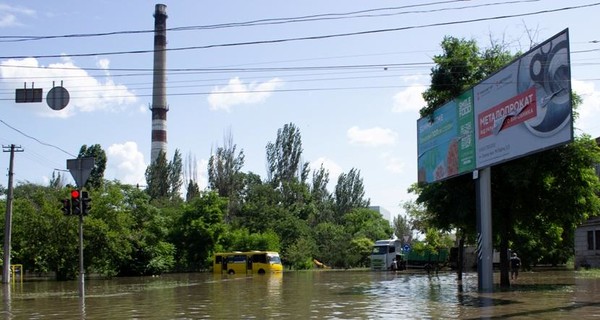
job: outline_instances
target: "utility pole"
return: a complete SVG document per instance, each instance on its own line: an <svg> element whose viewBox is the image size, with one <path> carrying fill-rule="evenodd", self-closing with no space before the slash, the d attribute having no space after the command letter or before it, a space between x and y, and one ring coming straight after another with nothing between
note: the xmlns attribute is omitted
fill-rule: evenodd
<svg viewBox="0 0 600 320"><path fill-rule="evenodd" d="M11 244L12 222L12 211L13 189L13 175L14 153L17 152L23 152L20 146L12 144L9 147L3 146L3 152L10 152L10 157L8 179L8 186L6 206L5 223L4 251L3 262L3 270L2 283L6 284L10 283L11 269Z"/></svg>

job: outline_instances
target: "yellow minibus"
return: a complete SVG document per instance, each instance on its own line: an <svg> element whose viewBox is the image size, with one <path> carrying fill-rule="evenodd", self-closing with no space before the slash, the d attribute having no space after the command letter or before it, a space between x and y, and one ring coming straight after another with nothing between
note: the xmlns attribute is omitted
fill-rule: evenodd
<svg viewBox="0 0 600 320"><path fill-rule="evenodd" d="M283 268L279 254L277 252L265 251L251 251L247 252L238 252L216 253L213 257L213 272L216 273L239 274L261 274L277 272L282 272Z"/></svg>

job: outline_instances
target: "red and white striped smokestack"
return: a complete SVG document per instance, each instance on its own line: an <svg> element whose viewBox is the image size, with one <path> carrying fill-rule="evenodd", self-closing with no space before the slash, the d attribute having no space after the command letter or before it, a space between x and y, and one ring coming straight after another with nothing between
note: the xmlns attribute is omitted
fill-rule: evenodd
<svg viewBox="0 0 600 320"><path fill-rule="evenodd" d="M154 43L153 92L152 104L151 108L152 112L151 156L152 163L157 159L161 151L167 154L167 115L168 107L166 97L166 43L166 22L167 18L166 9L166 5L162 4L156 4L154 16L155 20Z"/></svg>

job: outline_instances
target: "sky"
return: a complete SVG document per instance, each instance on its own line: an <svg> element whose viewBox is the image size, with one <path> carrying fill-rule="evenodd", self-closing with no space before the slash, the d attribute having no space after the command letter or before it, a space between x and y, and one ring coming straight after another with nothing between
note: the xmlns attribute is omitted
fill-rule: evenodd
<svg viewBox="0 0 600 320"><path fill-rule="evenodd" d="M292 122L300 131L303 151L301 160L317 170L322 164L330 173L329 191L333 192L339 175L357 168L364 183L365 195L373 205L388 209L392 215L405 214L401 204L416 197L407 190L417 179L417 123L420 109L426 105L420 94L429 86L433 56L441 54L440 44L445 36L476 40L481 49L500 42L512 52L524 52L568 27L570 40L572 87L583 99L575 125L575 135L600 136L600 36L592 25L600 14L600 2L591 0L451 1L290 1L256 0L206 1L184 0L156 2L142 1L0 1L0 143L5 147L15 144L23 150L14 155L14 182L47 184L54 173L72 179L66 168L66 160L76 158L81 146L99 144L107 154L106 179L145 186L144 172L150 161L154 9L158 2L167 5L167 94L168 160L178 148L187 168L197 168L193 175L203 189L207 186L207 162L213 150L224 145L227 135L246 158L243 172L253 172L266 179L266 144L276 141L277 131ZM53 86L62 86L70 92L69 105L59 111L51 109L44 98ZM15 89L43 88L42 103L15 103ZM7 187L10 152L0 153L0 168L7 168L0 184Z"/></svg>

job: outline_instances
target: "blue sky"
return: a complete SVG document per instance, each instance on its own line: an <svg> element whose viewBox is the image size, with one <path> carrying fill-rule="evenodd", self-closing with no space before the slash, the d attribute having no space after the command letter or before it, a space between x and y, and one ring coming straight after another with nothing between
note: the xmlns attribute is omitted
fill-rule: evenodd
<svg viewBox="0 0 600 320"><path fill-rule="evenodd" d="M417 178L416 124L419 109L425 106L420 93L428 86L432 57L441 53L439 45L445 35L476 40L484 48L492 41L504 43L514 52L523 51L567 28L570 32L572 88L584 98L575 134L587 133L595 137L600 136L600 98L599 79L600 37L593 26L600 13L600 4L593 0L557 1L323 1L135 1L0 1L0 141L1 145L19 144L25 151L15 155L15 180L46 184L55 169L66 170L66 160L76 156L82 144L100 144L109 156L105 178L144 186L144 172L150 160L150 145L154 10L156 2L167 4L167 28L180 28L167 33L167 54L168 132L169 160L176 149L196 163L198 182L206 187L206 162L212 150L222 145L229 130L238 149L245 151L245 169L266 178L265 146L276 139L278 129L292 122L302 131L303 159L316 169L322 164L330 170L331 192L339 174L359 169L370 204L382 206L395 215L404 213L399 204L415 197L406 190ZM72 96L69 105L61 111L51 110L46 103L18 104L14 102L15 89L33 85L47 91L62 83ZM0 167L8 169L9 153L0 154ZM45 39L18 41L15 36L41 36ZM66 35L98 35L62 37Z"/></svg>

